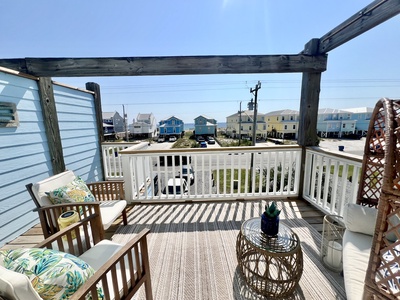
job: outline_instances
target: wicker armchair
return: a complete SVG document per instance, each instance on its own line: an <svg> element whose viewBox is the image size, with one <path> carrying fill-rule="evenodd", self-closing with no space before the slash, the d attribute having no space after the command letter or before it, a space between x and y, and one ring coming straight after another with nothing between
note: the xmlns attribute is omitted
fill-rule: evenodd
<svg viewBox="0 0 400 300"><path fill-rule="evenodd" d="M122 216L123 224L127 226L127 220L126 209L127 203L125 199L123 181L104 181L86 184L89 189L95 197L96 202L81 202L57 204L53 204L45 193L65 185L71 182L77 176L71 171L65 171L34 184L27 184L26 187L36 206L38 212L41 225L45 239L60 230L57 220L62 213L68 210L80 211L80 219L89 216L92 212L100 215L104 229L108 229L117 218Z"/></svg>
<svg viewBox="0 0 400 300"><path fill-rule="evenodd" d="M390 100L385 98L378 101L373 112L370 123L365 148L362 173L358 196L358 204L378 208L377 217L368 266L365 279L364 294L364 299L400 299L400 293L400 121L400 100Z"/></svg>

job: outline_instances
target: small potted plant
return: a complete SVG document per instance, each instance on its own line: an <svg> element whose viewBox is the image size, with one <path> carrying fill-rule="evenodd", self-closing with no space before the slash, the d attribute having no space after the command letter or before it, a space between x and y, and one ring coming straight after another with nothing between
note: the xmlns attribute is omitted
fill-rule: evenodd
<svg viewBox="0 0 400 300"><path fill-rule="evenodd" d="M277 236L279 229L279 215L281 211L277 206L276 202L274 201L273 200L271 204L266 204L265 206L265 210L262 215L261 218L261 230L269 237L273 237Z"/></svg>

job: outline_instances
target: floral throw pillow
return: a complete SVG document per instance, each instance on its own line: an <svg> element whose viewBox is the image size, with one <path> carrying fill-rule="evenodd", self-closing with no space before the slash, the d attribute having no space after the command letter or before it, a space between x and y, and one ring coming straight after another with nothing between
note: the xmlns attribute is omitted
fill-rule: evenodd
<svg viewBox="0 0 400 300"><path fill-rule="evenodd" d="M79 288L88 278L94 274L94 269L85 262L77 257L70 254L51 249L39 248L24 248L18 249L4 250L0 251L0 265L10 270L26 275L29 279L33 287L42 299L67 299L76 292ZM102 296L102 291L98 289L98 295Z"/></svg>
<svg viewBox="0 0 400 300"><path fill-rule="evenodd" d="M95 198L89 189L84 181L78 176L74 180L66 185L49 192L45 192L53 204L69 203L74 202L94 202Z"/></svg>

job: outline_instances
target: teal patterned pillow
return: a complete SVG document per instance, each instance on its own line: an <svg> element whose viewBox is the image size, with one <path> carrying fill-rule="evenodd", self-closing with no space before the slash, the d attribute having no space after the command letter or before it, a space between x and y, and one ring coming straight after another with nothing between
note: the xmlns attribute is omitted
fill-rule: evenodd
<svg viewBox="0 0 400 300"><path fill-rule="evenodd" d="M29 278L33 287L42 299L67 299L76 292L79 288L88 278L94 274L94 269L77 257L70 254L51 249L33 248L23 248L21 249L4 250L0 251L0 265L10 270L24 274ZM98 289L98 293L101 297L102 292Z"/></svg>
<svg viewBox="0 0 400 300"><path fill-rule="evenodd" d="M94 202L95 198L89 189L84 181L78 176L74 180L66 185L49 192L45 192L53 204L69 203L74 202Z"/></svg>

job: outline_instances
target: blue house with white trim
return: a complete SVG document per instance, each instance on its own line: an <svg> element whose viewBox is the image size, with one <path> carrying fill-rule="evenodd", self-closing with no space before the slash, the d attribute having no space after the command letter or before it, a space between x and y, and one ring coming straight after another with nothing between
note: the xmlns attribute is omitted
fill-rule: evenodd
<svg viewBox="0 0 400 300"><path fill-rule="evenodd" d="M360 108L356 108L342 109L342 110L350 112L351 114L350 116L351 120L356 120L356 122L355 133L361 136L366 136L368 129L373 110L373 108L369 107L358 107Z"/></svg>
<svg viewBox="0 0 400 300"><path fill-rule="evenodd" d="M174 116L172 116L168 118L160 121L159 124L159 135L162 136L166 137L171 136L181 136L184 132L184 122L180 119Z"/></svg>
<svg viewBox="0 0 400 300"><path fill-rule="evenodd" d="M202 115L200 115L194 119L195 129L195 136L216 136L217 130L217 122L215 119Z"/></svg>

